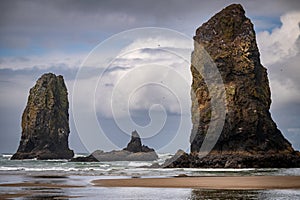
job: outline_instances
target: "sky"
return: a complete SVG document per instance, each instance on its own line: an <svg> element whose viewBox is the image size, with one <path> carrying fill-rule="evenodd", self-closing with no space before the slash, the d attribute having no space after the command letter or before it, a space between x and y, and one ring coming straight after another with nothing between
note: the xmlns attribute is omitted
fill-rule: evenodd
<svg viewBox="0 0 300 200"><path fill-rule="evenodd" d="M69 93L70 109L70 125L71 131L69 139L70 148L78 152L90 152L96 149L111 150L125 147L133 130L137 129L145 144L162 152L174 152L180 148L188 151L191 125L190 106L190 93L191 75L189 70L190 54L192 50L192 38L198 27L223 8L232 3L241 3L254 25L262 64L267 68L272 95L271 114L280 130L296 149L300 149L300 34L300 4L298 0L281 1L277 0L255 1L211 1L191 0L141 1L135 0L119 1L86 1L74 0L35 1L1 0L0 6L0 152L10 153L16 151L21 135L21 116L26 104L29 90L43 73L50 72L64 76Z"/></svg>

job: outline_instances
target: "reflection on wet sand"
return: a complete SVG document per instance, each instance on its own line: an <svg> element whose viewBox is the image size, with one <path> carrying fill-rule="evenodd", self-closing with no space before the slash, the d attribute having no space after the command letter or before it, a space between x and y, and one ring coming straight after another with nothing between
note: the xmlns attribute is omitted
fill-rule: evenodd
<svg viewBox="0 0 300 200"><path fill-rule="evenodd" d="M190 200L194 200L213 199L226 200L245 199L258 199L260 192L261 191L255 190L215 190L197 189L193 189L191 192Z"/></svg>
<svg viewBox="0 0 300 200"><path fill-rule="evenodd" d="M5 199L18 198L22 197L22 199L63 199L76 198L81 196L76 195L72 195L69 189L72 188L79 188L86 187L81 184L74 184L75 180L70 179L68 176L52 176L46 175L48 176L24 176L24 181L20 183L11 183L1 184L2 190L1 188L0 199ZM72 185L69 183L73 183Z"/></svg>

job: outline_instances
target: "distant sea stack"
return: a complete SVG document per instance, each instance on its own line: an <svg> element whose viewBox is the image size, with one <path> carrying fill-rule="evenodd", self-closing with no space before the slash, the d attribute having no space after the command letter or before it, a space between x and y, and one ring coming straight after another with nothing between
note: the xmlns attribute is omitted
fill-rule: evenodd
<svg viewBox="0 0 300 200"><path fill-rule="evenodd" d="M141 139L137 131L136 130L132 132L132 134L131 139L126 148L125 148L122 150L128 151L133 153L142 152L154 152L154 149L147 147L149 146L142 145Z"/></svg>
<svg viewBox="0 0 300 200"><path fill-rule="evenodd" d="M285 139L273 120L269 111L271 102L269 85L266 68L263 67L260 61L260 56L256 41L254 28L250 20L245 16L245 12L242 6L238 4L234 4L227 7L218 13L196 30L194 41L204 48L211 57L219 71L223 80L226 93L225 104L226 115L224 127L218 140L212 151L205 158L199 158L198 153L205 138L209 126L211 115L210 98L208 89L203 78L196 69L192 60L191 70L193 78L192 87L192 92L196 95L192 95L192 117L193 127L190 140L191 144L191 154L181 153L181 157L177 154L178 159L168 166L173 167L300 167L300 157L299 152L295 151L289 142ZM199 47L196 44L194 53ZM193 53L193 56L200 56Z"/></svg>
<svg viewBox="0 0 300 200"><path fill-rule="evenodd" d="M68 142L68 138L70 130L69 127L69 114L68 112L69 106L67 89L62 76L61 75L57 76L51 73L47 73L40 77L33 88L31 88L27 104L22 116L22 134L20 143L17 152L13 155L11 159L31 159L35 158L40 159L71 159L74 155L73 151L69 149Z"/></svg>
<svg viewBox="0 0 300 200"><path fill-rule="evenodd" d="M131 139L127 145L127 147L122 150L114 150L109 152L105 152L101 150L97 150L88 156L84 157L80 157L72 158L71 161L74 162L88 162L109 161L153 161L158 159L158 155L156 153L154 149L147 147L149 146L142 145L141 139L137 131L133 131L131 137Z"/></svg>

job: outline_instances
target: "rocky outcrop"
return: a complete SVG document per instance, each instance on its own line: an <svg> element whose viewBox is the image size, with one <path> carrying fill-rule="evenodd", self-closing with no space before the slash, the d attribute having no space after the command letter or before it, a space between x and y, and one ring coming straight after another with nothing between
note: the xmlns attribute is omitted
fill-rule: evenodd
<svg viewBox="0 0 300 200"><path fill-rule="evenodd" d="M298 168L300 165L299 153L295 152L290 154L276 154L272 153L268 154L243 154L245 155L239 154L229 153L213 154L215 153L210 154L205 157L201 157L196 153L186 154L188 153L182 153L175 158L172 157L163 164L162 167L167 168L294 168L292 167Z"/></svg>
<svg viewBox="0 0 300 200"><path fill-rule="evenodd" d="M140 137L137 131L133 131L132 134L131 139L127 146L127 147L122 150L114 150L109 152L105 152L101 150L97 150L95 151L90 155L86 157L79 157L71 159L70 161L75 162L87 162L108 161L152 161L158 159L158 156L154 150L154 149L147 147L149 146L142 145Z"/></svg>
<svg viewBox="0 0 300 200"><path fill-rule="evenodd" d="M74 154L72 150L70 150L68 146L69 126L69 115L68 110L69 106L67 89L62 76L57 76L51 73L48 73L39 78L34 87L30 89L30 92L27 104L22 116L22 134L20 143L17 152L13 155L11 159L31 159L35 158L40 159L68 159L72 158Z"/></svg>
<svg viewBox="0 0 300 200"><path fill-rule="evenodd" d="M154 150L154 149L147 147L149 146L142 145L140 137L137 131L136 130L132 132L131 140L128 144L126 148L123 149L123 150L135 153L140 152L153 152Z"/></svg>
<svg viewBox="0 0 300 200"><path fill-rule="evenodd" d="M195 48L192 57L191 71L193 76L192 89L192 114L193 129L190 140L191 144L191 154L183 154L171 164L168 165L171 167L293 167L300 166L300 157L299 152L295 151L289 142L285 139L273 120L269 111L271 102L269 85L266 68L264 68L260 62L260 56L256 41L253 25L250 20L245 16L245 12L241 5L234 4L227 7L218 13L196 30L196 35L194 36ZM200 148L208 134L208 130L210 123L217 119L211 119L212 115L212 108L211 97L204 79L195 65L200 63L193 63L196 57L200 55L200 46L204 48L215 64L222 78L226 94L224 103L226 116L223 128L221 134L211 152L206 156L202 158ZM199 66L206 71L210 72L209 66ZM214 96L219 96L218 91L214 91Z"/></svg>

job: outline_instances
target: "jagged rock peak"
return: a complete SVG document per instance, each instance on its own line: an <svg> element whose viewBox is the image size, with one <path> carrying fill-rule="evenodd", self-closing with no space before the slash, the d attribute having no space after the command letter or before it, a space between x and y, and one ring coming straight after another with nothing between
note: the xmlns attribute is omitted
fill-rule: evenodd
<svg viewBox="0 0 300 200"><path fill-rule="evenodd" d="M212 17L209 21L205 23L196 30L196 36L193 38L199 41L199 40L212 41L217 38L221 38L227 40L233 40L237 35L242 34L253 34L251 28L252 30L253 25L250 21L245 15L245 12L243 8L240 4L232 4L221 11ZM251 31L246 33L245 30Z"/></svg>
<svg viewBox="0 0 300 200"><path fill-rule="evenodd" d="M20 144L16 153L13 155L12 159L30 159L34 158L41 159L67 159L72 158L74 154L72 150L69 149L68 144L68 138L70 130L69 127L69 114L68 112L69 106L67 89L62 75L57 76L51 73L48 73L41 76L37 81L34 87L30 89L30 91L27 104L22 116L22 134Z"/></svg>
<svg viewBox="0 0 300 200"><path fill-rule="evenodd" d="M132 133L130 142L128 144L126 148L124 148L124 150L136 153L137 152L145 152L154 151L154 149L147 147L149 146L142 145L141 139L137 131L135 129Z"/></svg>
<svg viewBox="0 0 300 200"><path fill-rule="evenodd" d="M136 138L138 138L140 141L140 137L137 131L135 129L132 133L131 139L134 140Z"/></svg>
<svg viewBox="0 0 300 200"><path fill-rule="evenodd" d="M290 153L294 151L289 143L283 136L272 119L269 111L271 102L271 98L269 85L266 68L261 65L253 25L250 20L245 16L245 12L241 5L234 4L227 7L215 15L207 22L197 29L196 34L194 38L196 42L200 43L211 57L219 71L223 81L226 93L225 108L226 106L226 117L224 127L214 150L220 153L236 152L245 152L255 154L269 152L275 153L281 152ZM197 152L205 138L210 122L211 112L210 95L205 95L209 92L204 80L192 64L191 69L193 77L192 90L195 94L192 98L192 111L193 127L191 141L191 152ZM195 44L195 53L197 49L199 47ZM193 56L200 56L194 53Z"/></svg>
<svg viewBox="0 0 300 200"><path fill-rule="evenodd" d="M177 154L162 166L164 167L184 167L247 168L252 167L256 168L263 167L300 167L300 153L294 150L289 142L285 139L273 120L269 111L271 102L271 97L267 73L266 69L261 65L253 25L250 20L244 14L244 9L239 5L235 4L227 7L215 15L207 22L197 29L195 37L194 35L195 47L192 56L192 61L191 70L193 79L191 92L192 104L192 120L193 126L190 139L191 147L191 154L183 153ZM212 60L220 73L223 83L217 82L215 86L218 84L224 84L225 96L224 102L226 116L223 128L220 136L210 152L206 154L209 150L205 152L199 152L204 141L214 141L214 135L206 135L215 132L216 126L210 126L210 121L215 122L220 115L217 115L212 118L212 108L210 95L202 73L204 71L210 72L210 67L215 65L207 65L202 55L207 55L203 50L204 48ZM215 89L212 94L216 97L220 97L224 92ZM208 128L213 131L208 133ZM202 59L202 63L197 61Z"/></svg>
<svg viewBox="0 0 300 200"><path fill-rule="evenodd" d="M152 161L158 159L158 156L154 150L154 149L150 148L146 146L141 144L141 139L137 131L135 131L137 130L133 131L131 135L131 139L127 146L127 147L122 150L114 150L109 152L105 152L101 150L97 150L95 151L90 155L86 157L78 157L71 159L71 161L76 162L87 162L108 161Z"/></svg>

